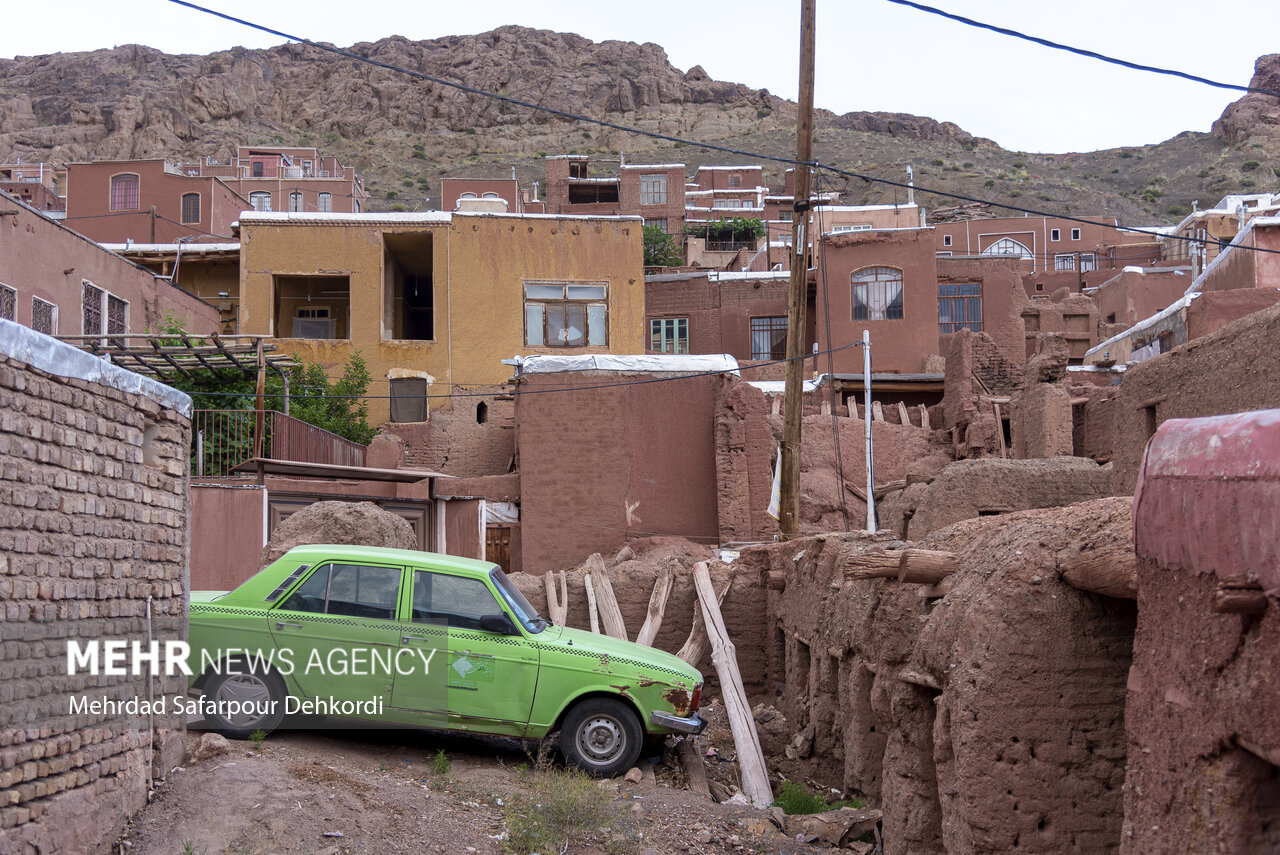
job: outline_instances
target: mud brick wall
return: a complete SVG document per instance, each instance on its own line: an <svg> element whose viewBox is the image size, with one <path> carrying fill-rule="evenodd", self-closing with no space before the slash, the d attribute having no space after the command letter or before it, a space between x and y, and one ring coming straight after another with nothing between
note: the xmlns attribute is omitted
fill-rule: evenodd
<svg viewBox="0 0 1280 855"><path fill-rule="evenodd" d="M476 396L455 398L450 409L432 409L429 421L417 423L388 423L382 426L384 433L375 440L368 465L393 468L425 469L459 477L470 477L505 474L510 471L515 451L514 402L509 394L487 394L492 388L465 391Z"/></svg>
<svg viewBox="0 0 1280 855"><path fill-rule="evenodd" d="M71 714L70 697L126 699L147 695L146 677L67 674L67 640L119 639L145 642L147 599L151 598L153 637L159 640L185 638L189 398L13 324L0 321L0 615L0 852L92 852L105 850L132 812L145 804L149 778L180 762L182 746L173 717L157 717L154 739L144 719L122 715ZM152 688L155 697L184 690L185 676L155 677Z"/></svg>
<svg viewBox="0 0 1280 855"><path fill-rule="evenodd" d="M769 574L786 574L785 590L770 593L769 619L775 635L769 683L784 683L784 711L802 746L811 743L814 777L863 794L883 810L886 854L991 852L1108 853L1120 848L1125 760L1124 706L1136 615L1135 603L1080 591L1062 582L1057 568L1085 544L1130 540L1129 500L1105 499L1065 508L1048 509L959 523L915 545L956 553L961 567L945 597L921 597L921 586L888 580L846 581L842 567L849 556L887 545L888 536L826 535L748 551L740 561L767 566Z"/></svg>
<svg viewBox="0 0 1280 855"><path fill-rule="evenodd" d="M1158 427L1170 418L1192 418L1280 407L1280 351L1275 344L1280 338L1280 304L1248 316L1150 360L1131 366L1125 373L1115 404L1115 439L1113 485L1116 493L1133 493L1145 445Z"/></svg>

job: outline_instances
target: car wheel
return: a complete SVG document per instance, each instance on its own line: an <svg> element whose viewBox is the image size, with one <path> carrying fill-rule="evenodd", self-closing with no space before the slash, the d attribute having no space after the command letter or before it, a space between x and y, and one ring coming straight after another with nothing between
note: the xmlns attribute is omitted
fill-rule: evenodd
<svg viewBox="0 0 1280 855"><path fill-rule="evenodd" d="M633 766L641 751L643 735L641 727L635 713L626 703L610 698L595 697L584 700L571 709L565 719L561 733L561 750L567 762L597 777L612 777L624 772Z"/></svg>
<svg viewBox="0 0 1280 855"><path fill-rule="evenodd" d="M224 667L222 672L214 674L205 685L203 698L201 702L206 724L213 730L231 738L246 739L259 730L267 734L279 725L284 716L284 700L286 693L282 680L275 672L248 667L241 661Z"/></svg>

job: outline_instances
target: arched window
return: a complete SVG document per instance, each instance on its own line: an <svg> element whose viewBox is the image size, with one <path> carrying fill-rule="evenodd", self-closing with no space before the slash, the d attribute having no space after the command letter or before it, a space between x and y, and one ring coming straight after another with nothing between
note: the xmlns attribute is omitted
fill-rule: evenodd
<svg viewBox="0 0 1280 855"><path fill-rule="evenodd" d="M185 224L200 222L200 194L196 193L189 193L182 196L181 222Z"/></svg>
<svg viewBox="0 0 1280 855"><path fill-rule="evenodd" d="M482 401L476 406L476 422L479 424L483 424L487 422L488 411L488 407L486 403Z"/></svg>
<svg viewBox="0 0 1280 855"><path fill-rule="evenodd" d="M491 199L489 198L495 199L499 198L498 192L488 191L482 194L482 198Z"/></svg>
<svg viewBox="0 0 1280 855"><path fill-rule="evenodd" d="M254 211L272 211L272 198L269 192L260 191L251 193L249 198Z"/></svg>
<svg viewBox="0 0 1280 855"><path fill-rule="evenodd" d="M332 212L332 194L325 192L318 194L318 201L317 210L321 212Z"/></svg>
<svg viewBox="0 0 1280 855"><path fill-rule="evenodd" d="M303 209L303 197L301 192L295 191L290 193L289 202L289 211L294 212L301 212Z"/></svg>
<svg viewBox="0 0 1280 855"><path fill-rule="evenodd" d="M855 272L851 277L852 289L852 319L856 321L879 320L897 320L903 318L903 279L901 270L885 267L872 267Z"/></svg>
<svg viewBox="0 0 1280 855"><path fill-rule="evenodd" d="M110 187L110 210L114 211L129 210L136 210L139 206L139 175L130 173L116 175L111 178Z"/></svg>
<svg viewBox="0 0 1280 855"><path fill-rule="evenodd" d="M1011 256L1028 259L1033 257L1032 252L1023 244L1011 238L1000 239L986 248L981 254L986 255Z"/></svg>

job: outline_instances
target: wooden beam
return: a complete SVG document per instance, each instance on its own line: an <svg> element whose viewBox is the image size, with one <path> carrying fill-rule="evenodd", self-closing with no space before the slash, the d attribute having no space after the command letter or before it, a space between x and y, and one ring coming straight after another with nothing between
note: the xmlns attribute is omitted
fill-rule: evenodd
<svg viewBox="0 0 1280 855"><path fill-rule="evenodd" d="M605 634L624 641L629 640L619 605L616 599L603 558L599 553L594 553L587 559L587 565L592 581L600 621Z"/></svg>
<svg viewBox="0 0 1280 855"><path fill-rule="evenodd" d="M912 423L906 406L904 402L900 400L897 404L898 411L901 424L910 426Z"/></svg>
<svg viewBox="0 0 1280 855"><path fill-rule="evenodd" d="M590 574L584 574L583 578L588 606L590 626L591 632L596 634L600 633L596 599L594 593Z"/></svg>
<svg viewBox="0 0 1280 855"><path fill-rule="evenodd" d="M750 802L759 808L767 807L773 800L766 766L750 705L743 685L736 658L736 650L725 627L706 562L699 562L692 570L699 601L706 618L707 631L712 647L712 660L718 675L734 741L742 782L742 790ZM810 5L814 0L803 0Z"/></svg>
<svg viewBox="0 0 1280 855"><path fill-rule="evenodd" d="M839 565L846 580L894 578L901 582L921 584L936 584L959 569L959 562L954 553L911 548L900 550L890 550L854 554L840 560Z"/></svg>
<svg viewBox="0 0 1280 855"><path fill-rule="evenodd" d="M926 429L931 429L930 420L927 407L924 404L919 405L919 410L921 418L921 426Z"/></svg>
<svg viewBox="0 0 1280 855"><path fill-rule="evenodd" d="M711 800L711 793L709 787L704 760L695 743L695 737L688 736L681 740L677 748L678 755L691 791L706 798Z"/></svg>
<svg viewBox="0 0 1280 855"><path fill-rule="evenodd" d="M702 608L695 599L694 608L694 615L690 633L684 644L677 653L676 656L696 668L700 666L707 653L709 645ZM717 596L717 605L722 603L732 584L734 577L730 577Z"/></svg>
<svg viewBox="0 0 1280 855"><path fill-rule="evenodd" d="M1003 424L1000 407L1000 404L993 400L992 403L996 426L996 430L1000 455L1002 459L1007 459L1008 455L1003 432Z"/></svg>
<svg viewBox="0 0 1280 855"><path fill-rule="evenodd" d="M665 607L673 585L674 578L671 568L664 568L662 575L656 580L650 599L645 620L635 640L637 644L651 646L661 626L665 611Z"/></svg>
<svg viewBox="0 0 1280 855"><path fill-rule="evenodd" d="M1062 580L1076 588L1116 598L1136 599L1138 590L1137 562L1131 544L1109 544L1099 548L1082 551L1068 560L1061 571Z"/></svg>
<svg viewBox="0 0 1280 855"><path fill-rule="evenodd" d="M544 580L549 618L554 625L562 627L566 626L567 604L567 596L565 590L565 581L566 573L562 571L559 573L549 572L543 576ZM557 577L558 575L561 594L557 596L556 588Z"/></svg>

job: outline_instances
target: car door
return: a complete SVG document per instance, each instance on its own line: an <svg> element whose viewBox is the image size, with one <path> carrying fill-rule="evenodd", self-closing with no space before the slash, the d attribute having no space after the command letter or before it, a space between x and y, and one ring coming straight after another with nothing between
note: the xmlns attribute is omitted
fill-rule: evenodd
<svg viewBox="0 0 1280 855"><path fill-rule="evenodd" d="M270 627L280 660L293 664L285 678L299 697L359 701L377 701L378 708L389 702L392 690L395 658L400 648L403 625L397 618L404 581L403 566L331 561L318 564L304 582L273 610Z"/></svg>
<svg viewBox="0 0 1280 855"><path fill-rule="evenodd" d="M511 621L513 635L480 630L480 617L506 613L484 579L433 570L415 569L411 572L412 592L410 622L403 634L403 644L422 652L416 657L405 657L405 663L420 664L435 651L430 667L419 668L413 673L397 670L391 704L396 707L444 714L450 728L516 735L522 734L528 721L538 677L538 651Z"/></svg>

